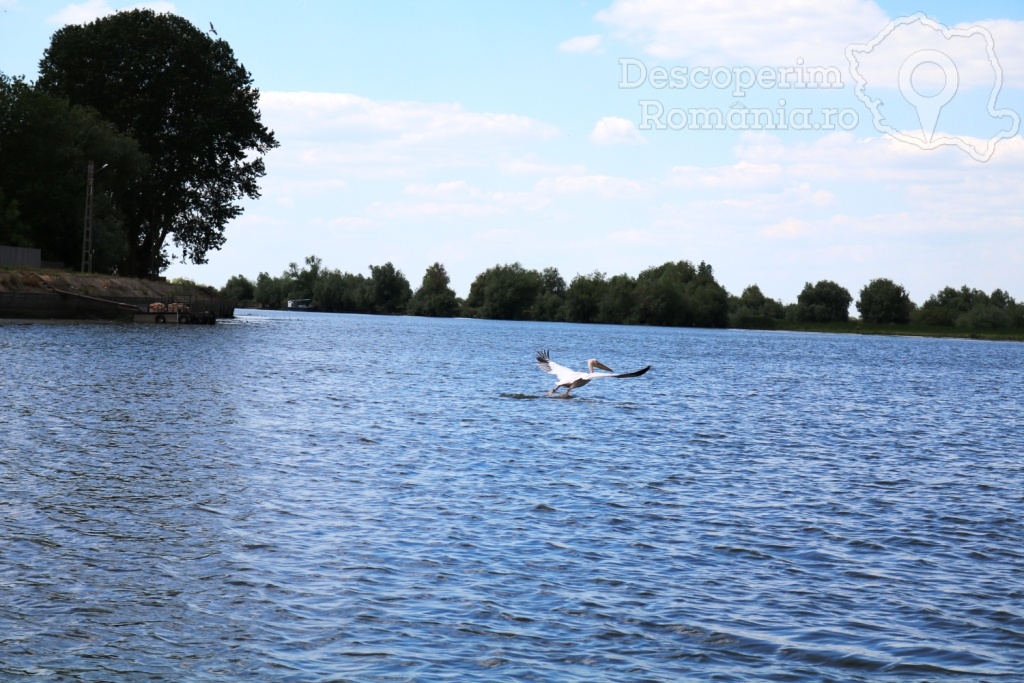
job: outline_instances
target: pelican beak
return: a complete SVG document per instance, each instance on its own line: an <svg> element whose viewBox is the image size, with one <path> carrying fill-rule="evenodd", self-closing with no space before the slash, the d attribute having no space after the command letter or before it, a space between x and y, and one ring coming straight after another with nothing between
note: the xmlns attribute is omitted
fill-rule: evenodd
<svg viewBox="0 0 1024 683"><path fill-rule="evenodd" d="M594 360L594 367L610 372L615 372L611 368L596 360Z"/></svg>

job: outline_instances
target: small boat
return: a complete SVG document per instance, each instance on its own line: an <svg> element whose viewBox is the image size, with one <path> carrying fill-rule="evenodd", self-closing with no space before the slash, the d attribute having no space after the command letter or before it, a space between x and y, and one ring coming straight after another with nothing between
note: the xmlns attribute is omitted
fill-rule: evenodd
<svg viewBox="0 0 1024 683"><path fill-rule="evenodd" d="M288 300L287 307L290 310L314 310L314 306L312 304L312 299L306 299Z"/></svg>

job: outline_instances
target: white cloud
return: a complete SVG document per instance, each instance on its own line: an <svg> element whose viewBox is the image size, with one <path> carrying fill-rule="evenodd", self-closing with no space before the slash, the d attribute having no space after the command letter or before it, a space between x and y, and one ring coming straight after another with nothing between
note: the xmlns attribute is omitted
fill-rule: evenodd
<svg viewBox="0 0 1024 683"><path fill-rule="evenodd" d="M307 178L314 182L402 180L406 183L438 174L465 173L467 169L491 169L528 174L531 159L530 144L544 141L559 133L555 127L536 119L516 114L469 111L458 103L428 103L413 101L382 101L345 93L268 91L261 94L260 106L263 122L274 131L281 145L268 156L268 176L278 172L287 172L300 179ZM542 166L533 169L533 175L547 175Z"/></svg>
<svg viewBox="0 0 1024 683"><path fill-rule="evenodd" d="M870 138L857 138L846 132L830 134L809 142L786 143L780 137L767 133L744 133L734 150L736 157L753 165L779 165L788 179L802 179L817 183L843 181L889 181L901 184L924 176L934 181L935 174L952 167L948 164L950 150L927 151L885 136ZM943 163L935 163L940 156Z"/></svg>
<svg viewBox="0 0 1024 683"><path fill-rule="evenodd" d="M614 4L596 15L597 20L608 26L619 38L638 45L650 56L664 60L678 59L706 65L793 65L799 57L809 66L846 65L844 49L848 43L868 40L887 24L888 18L873 0L835 0L825 3L814 0L710 0L682 3L672 0L617 0Z"/></svg>
<svg viewBox="0 0 1024 683"><path fill-rule="evenodd" d="M55 14L47 18L48 23L57 25L84 24L119 11L128 11L136 9L150 9L158 13L176 13L176 8L174 4L169 2L152 2L140 3L118 8L111 7L107 0L87 0L82 3L68 5Z"/></svg>
<svg viewBox="0 0 1024 683"><path fill-rule="evenodd" d="M541 161L532 156L525 158L518 158L500 163L501 170L509 175L538 176L565 175L583 175L586 171L586 167L581 164L555 164Z"/></svg>
<svg viewBox="0 0 1024 683"><path fill-rule="evenodd" d="M600 48L602 40L602 36L598 35L587 35L571 38L560 43L558 46L559 51L570 53L582 53L595 52Z"/></svg>
<svg viewBox="0 0 1024 683"><path fill-rule="evenodd" d="M454 138L483 137L502 138L506 137L549 138L558 134L557 128L531 118L514 114L473 112L465 110L459 103L428 103L412 101L380 101L351 94L319 92L266 92L261 94L260 105L265 117L272 120L275 131L302 139L317 139L328 133L361 140L386 139L396 144L411 145Z"/></svg>
<svg viewBox="0 0 1024 683"><path fill-rule="evenodd" d="M681 3L670 0L617 0L610 7L597 13L596 19L609 27L617 38L637 46L646 54L658 60L677 60L690 66L795 66L799 58L806 68L839 66L847 77L849 65L845 52L848 45L869 43L896 17L889 17L874 0L835 0L825 3L808 0L723 0ZM979 27L989 30L994 40L996 58L1003 72L1004 87L1024 87L1024 22L1010 19L989 19L947 27L961 30ZM957 67L965 79L980 83L990 69L987 58L957 60ZM908 55L923 47L896 36L886 40L886 49ZM962 49L951 42L947 51L957 52Z"/></svg>
<svg viewBox="0 0 1024 683"><path fill-rule="evenodd" d="M604 117L597 122L590 135L590 140L596 144L603 145L630 144L628 145L644 144L646 141L631 121L620 117Z"/></svg>
<svg viewBox="0 0 1024 683"><path fill-rule="evenodd" d="M669 184L684 187L697 187L716 190L743 191L781 187L783 180L783 166L779 163L764 164L741 160L734 165L723 167L678 166L671 169L668 179Z"/></svg>
<svg viewBox="0 0 1024 683"><path fill-rule="evenodd" d="M416 202L386 202L382 201L373 203L367 210L368 216L390 219L418 219L444 217L476 218L493 216L504 212L503 208L497 205L474 202L444 202L438 201Z"/></svg>
<svg viewBox="0 0 1024 683"><path fill-rule="evenodd" d="M919 297L929 292L941 276L927 260L900 261L900 254L937 253L956 267L955 279L1016 290L1021 288L1019 273L1015 275L1014 256L1024 244L1024 200L1014 189L1024 182L1024 139L1014 139L989 163L976 163L955 150L927 151L886 138L858 139L849 134L836 134L811 142L788 143L772 135L749 133L735 149L736 163L718 167L675 166L668 174L664 185L680 189L675 198L660 194L666 201L657 209L652 225L685 231L694 244L725 244L754 239L766 249L779 249L778 259L824 258L820 265L876 278L880 272L915 283ZM987 249L1006 257L989 261L984 268L956 255L967 239L975 250ZM857 269L837 259L859 258ZM799 276L812 278L810 271Z"/></svg>
<svg viewBox="0 0 1024 683"><path fill-rule="evenodd" d="M470 185L465 179L435 183L412 183L407 185L401 193L413 200L377 201L368 206L366 213L376 218L395 219L449 217L490 217L517 211L537 211L550 204L550 199L533 193L508 191L489 191Z"/></svg>
<svg viewBox="0 0 1024 683"><path fill-rule="evenodd" d="M498 244L519 243L523 243L525 235L522 231L502 228L498 228L489 230L479 231L473 234L473 240L479 242L485 242Z"/></svg>
<svg viewBox="0 0 1024 683"><path fill-rule="evenodd" d="M349 185L345 180L337 178L327 178L319 177L310 179L297 177L276 177L272 175L267 177L263 184L262 195L289 195L293 194L316 195L333 193L347 189Z"/></svg>
<svg viewBox="0 0 1024 683"><path fill-rule="evenodd" d="M628 230L613 232L608 235L608 241L615 245L624 246L634 246L638 245L647 246L657 246L663 244L662 236L647 230L641 230L634 229Z"/></svg>
<svg viewBox="0 0 1024 683"><path fill-rule="evenodd" d="M369 217L363 216L342 216L323 222L327 227L343 231L358 231L363 230L373 225L373 221ZM318 220L313 223L318 224Z"/></svg>
<svg viewBox="0 0 1024 683"><path fill-rule="evenodd" d="M471 202L505 208L519 208L535 210L547 204L548 200L527 192L483 190L470 184L464 180L456 180L437 183L413 183L406 186L403 191L405 195L420 199L443 202Z"/></svg>
<svg viewBox="0 0 1024 683"><path fill-rule="evenodd" d="M761 230L761 234L767 237L772 238L794 239L809 233L811 229L809 223L803 220L794 218L788 218L769 226Z"/></svg>
<svg viewBox="0 0 1024 683"><path fill-rule="evenodd" d="M639 182L626 178L601 175L589 175L579 176L572 176L561 176L543 179L536 184L535 190L545 194L563 195L580 194L596 194L608 198L637 198L643 193L643 186Z"/></svg>
<svg viewBox="0 0 1024 683"><path fill-rule="evenodd" d="M473 192L465 180L458 180L456 181L449 181L433 184L416 183L408 185L404 190L404 194L417 197L430 198L435 198L439 197L443 198L460 196Z"/></svg>

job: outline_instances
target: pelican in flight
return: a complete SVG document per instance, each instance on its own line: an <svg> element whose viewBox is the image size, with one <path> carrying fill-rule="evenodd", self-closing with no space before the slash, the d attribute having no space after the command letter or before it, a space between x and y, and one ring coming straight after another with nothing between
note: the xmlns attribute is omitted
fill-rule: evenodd
<svg viewBox="0 0 1024 683"><path fill-rule="evenodd" d="M568 397L571 390L588 384L591 380L603 378L624 378L637 377L646 373L652 367L649 365L639 370L627 373L616 373L610 368L595 359L587 360L588 372L575 371L550 360L548 351L539 351L537 355L537 363L540 370L556 376L557 380L556 386L547 393L548 397L554 396L556 391L562 387L566 388L563 397ZM595 368L607 371L608 372L595 372Z"/></svg>

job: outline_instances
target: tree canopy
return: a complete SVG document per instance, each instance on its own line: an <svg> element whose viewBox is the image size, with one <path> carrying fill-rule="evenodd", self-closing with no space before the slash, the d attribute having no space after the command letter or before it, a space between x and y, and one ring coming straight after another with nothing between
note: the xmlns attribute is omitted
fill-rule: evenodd
<svg viewBox="0 0 1024 683"><path fill-rule="evenodd" d="M389 314L404 313L412 294L410 283L401 271L396 269L390 261L380 266L370 266L374 312Z"/></svg>
<svg viewBox="0 0 1024 683"><path fill-rule="evenodd" d="M908 324L914 307L905 289L891 280L884 278L878 278L867 284L861 291L856 306L864 322L888 324Z"/></svg>
<svg viewBox="0 0 1024 683"><path fill-rule="evenodd" d="M847 321L849 317L849 307L853 300L847 289L830 280L821 280L815 284L807 283L797 299L796 310L796 320L803 322L826 322Z"/></svg>
<svg viewBox="0 0 1024 683"><path fill-rule="evenodd" d="M416 315L435 317L451 317L457 314L460 304L455 292L449 287L450 279L443 265L437 262L427 268L420 287L412 297L409 307L409 313Z"/></svg>
<svg viewBox="0 0 1024 683"><path fill-rule="evenodd" d="M994 290L990 295L981 290L964 285L959 289L945 287L926 301L916 313L916 321L922 324L942 326L954 326L966 329L991 329L1009 327L1024 327L1024 304L1018 303L1007 293L1000 289Z"/></svg>
<svg viewBox="0 0 1024 683"><path fill-rule="evenodd" d="M71 104L93 108L119 132L135 140L149 161L148 172L136 175L115 166L107 174L129 176L126 189L117 196L128 235L121 273L143 276L159 273L169 262L167 239L171 239L185 261L205 263L209 252L223 246L225 225L242 212L239 199L259 197L258 179L265 174L263 156L278 144L272 132L260 123L259 94L248 71L236 59L227 41L212 38L179 16L140 9L115 13L84 25L67 25L56 32L40 63L40 76L35 86L39 92L67 99ZM96 163L109 161L97 153Z"/></svg>
<svg viewBox="0 0 1024 683"><path fill-rule="evenodd" d="M774 326L773 320L785 318L785 309L780 301L771 299L765 296L758 285L754 284L745 288L739 297L730 297L730 326L742 328L770 328Z"/></svg>
<svg viewBox="0 0 1024 683"><path fill-rule="evenodd" d="M519 262L511 264L497 265L479 274L471 285L466 304L472 314L482 318L516 320L528 320L533 318L532 308L544 285L544 278L538 271L524 268Z"/></svg>

